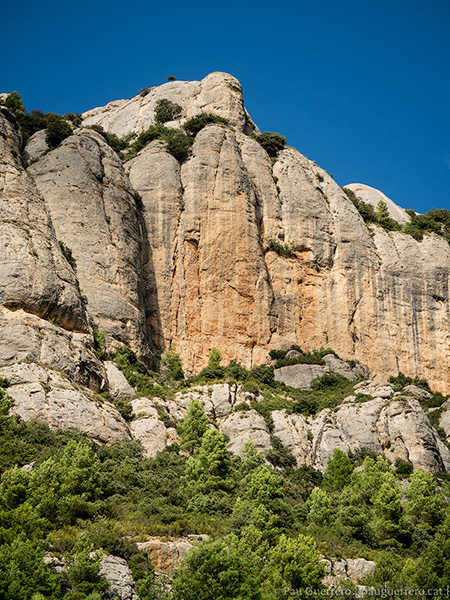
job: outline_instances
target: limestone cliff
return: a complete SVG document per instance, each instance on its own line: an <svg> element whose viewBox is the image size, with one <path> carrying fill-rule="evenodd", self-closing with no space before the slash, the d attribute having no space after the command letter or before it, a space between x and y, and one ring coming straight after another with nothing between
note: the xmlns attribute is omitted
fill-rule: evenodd
<svg viewBox="0 0 450 600"><path fill-rule="evenodd" d="M306 349L329 345L345 359L356 359L370 367L372 374L383 380L399 371L428 380L433 388L450 392L450 315L449 304L450 248L446 241L432 233L421 242L401 232L387 232L375 225L368 228L350 199L326 172L291 147L280 151L273 162L250 133L257 130L245 109L240 83L225 73L212 73L200 82L171 82L149 89L129 100L120 100L84 113L83 126L53 151L33 154L35 161L26 173L10 149L21 152L18 130L4 118L2 169L9 169L2 185L2 200L10 211L1 213L10 238L1 247L4 275L1 282L2 319L23 328L18 310L58 321L62 336L89 331L92 324L105 331L108 348L128 345L149 362L173 345L181 355L185 371L198 371L205 363L210 349L217 346L226 362L234 358L247 366L267 361L268 350L297 344ZM155 122L155 103L164 98L181 105L180 117L165 125L176 129L192 116L206 111L228 119L230 126L212 123L198 133L187 160L180 164L167 150L164 142L154 141L124 164L97 133L85 128L95 124L119 136L140 133ZM393 218L402 223L410 217L379 191L354 183L350 187L370 205L385 200ZM6 328L0 363L7 364L30 354L39 355L38 342L19 352ZM59 251L56 239L70 247L77 264L74 272Z"/></svg>

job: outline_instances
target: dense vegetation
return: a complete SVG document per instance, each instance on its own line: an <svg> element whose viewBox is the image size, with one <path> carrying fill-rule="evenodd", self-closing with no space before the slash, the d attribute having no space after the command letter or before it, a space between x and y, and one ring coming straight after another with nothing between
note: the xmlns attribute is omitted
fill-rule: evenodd
<svg viewBox="0 0 450 600"><path fill-rule="evenodd" d="M377 561L375 573L366 582L376 588L443 588L450 583L450 535L449 482L447 477L415 471L407 460L392 465L383 457L364 450L350 457L336 450L324 475L306 466L296 468L292 455L273 437L273 449L264 457L248 442L241 459L226 451L226 440L209 421L200 402L193 401L184 420L177 425L181 441L150 459L144 458L140 443L123 440L104 447L72 432L53 432L42 423L25 423L6 415L11 402L4 391L9 382L0 380L0 599L24 600L39 592L46 599L98 600L105 594L105 583L98 574L102 551L126 558L130 565L142 600L161 598L178 600L228 598L275 600L278 590L321 589L324 570L318 553L336 557L363 557ZM148 372L128 348L109 356L104 350L101 331L96 333L97 352L115 360L141 393L171 396L177 389L204 382L234 380L260 397L251 403L264 417L270 428L272 410L283 408L308 414L325 405L335 406L353 389L350 381L319 384L317 391L300 392L273 381L273 367L261 366L248 371L236 363L222 367L220 353L213 348L208 365L197 377L184 381L179 357L172 349L164 360L160 374ZM151 535L176 536L201 532L211 536L194 550L176 576L171 591L163 585L133 541ZM65 559L68 569L60 578L42 561L45 550ZM305 361L320 361L328 349L305 354L298 349ZM399 386L412 382L402 376L392 383ZM277 351L272 358L283 361L286 351ZM33 469L20 469L33 461Z"/></svg>
<svg viewBox="0 0 450 600"><path fill-rule="evenodd" d="M4 104L12 114L20 127L22 131L23 139L24 144L36 132L40 130L46 129L46 141L49 147L53 148L57 146L67 137L72 134L72 124L78 127L81 123L81 115L77 115L70 113L64 117L54 113L44 113L39 110L33 110L28 113L19 94L14 91L5 99Z"/></svg>
<svg viewBox="0 0 450 600"><path fill-rule="evenodd" d="M169 114L175 118L174 115L178 109L178 105L168 106L167 101L162 105L157 105L156 112L156 118L157 124L151 126L146 130L140 134L132 144L124 159L128 160L132 158L152 141L159 139L165 142L166 149L181 163L187 159L190 149L198 132L207 125L215 123L224 125L228 124L227 120L215 115L207 113L202 113L192 118L185 123L182 129L170 127L166 127L160 123L170 120Z"/></svg>
<svg viewBox="0 0 450 600"><path fill-rule="evenodd" d="M156 123L163 124L170 121L174 120L180 117L182 112L182 107L179 105L167 99L161 99L157 101L155 109L155 119Z"/></svg>
<svg viewBox="0 0 450 600"><path fill-rule="evenodd" d="M280 150L282 150L286 145L286 137L281 135L277 133L269 132L264 132L260 134L251 134L251 137L257 141L266 151L270 157L275 158Z"/></svg>

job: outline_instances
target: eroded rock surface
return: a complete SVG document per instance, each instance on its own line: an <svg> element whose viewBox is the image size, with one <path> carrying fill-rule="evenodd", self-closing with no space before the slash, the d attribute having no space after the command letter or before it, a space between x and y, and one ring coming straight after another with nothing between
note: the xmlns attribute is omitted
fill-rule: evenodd
<svg viewBox="0 0 450 600"><path fill-rule="evenodd" d="M71 251L76 264L75 268L76 276L90 315L99 329L106 331L106 346L113 350L122 345L129 346L141 356L150 358L150 342L148 338L143 284L144 272L141 262L143 240L134 194L119 158L100 135L91 130L81 130L78 134L70 136L57 148L32 165L29 170L45 200L59 241L63 242Z"/></svg>
<svg viewBox="0 0 450 600"><path fill-rule="evenodd" d="M6 389L7 394L13 399L14 403L10 413L17 415L25 421L35 420L47 423L51 429L70 429L87 435L102 442L110 442L123 437L130 437L127 425L115 408L109 402L100 402L73 387L69 379L56 371L34 364L18 364L0 369L0 376L8 380L11 386Z"/></svg>

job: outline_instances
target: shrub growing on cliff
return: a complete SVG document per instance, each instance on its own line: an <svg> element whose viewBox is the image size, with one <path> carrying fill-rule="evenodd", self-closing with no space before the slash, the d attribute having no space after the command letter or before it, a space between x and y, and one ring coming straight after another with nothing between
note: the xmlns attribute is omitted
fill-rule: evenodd
<svg viewBox="0 0 450 600"><path fill-rule="evenodd" d="M194 140L189 136L185 135L181 130L165 127L160 124L149 127L146 131L142 132L131 146L131 150L126 159L132 158L146 146L151 142L158 139L165 141L167 149L179 162L183 162L187 158L189 150Z"/></svg>
<svg viewBox="0 0 450 600"><path fill-rule="evenodd" d="M402 228L398 223L389 216L389 211L386 203L382 200L379 201L376 211L370 204L365 203L361 198L357 197L355 193L348 188L344 187L342 189L347 196L352 202L359 212L365 223L372 223L380 225L387 231L398 231Z"/></svg>
<svg viewBox="0 0 450 600"><path fill-rule="evenodd" d="M433 209L424 214L417 214L412 210L407 210L407 212L411 218L411 222L404 225L402 231L410 235L419 241L422 241L424 234L434 233L444 238L450 245L450 211L446 209Z"/></svg>
<svg viewBox="0 0 450 600"><path fill-rule="evenodd" d="M105 140L112 149L117 153L126 148L127 146L127 142L119 137L115 134L104 131L103 127L100 125L93 125L88 127L88 128L93 130L100 134Z"/></svg>
<svg viewBox="0 0 450 600"><path fill-rule="evenodd" d="M157 101L155 109L155 119L156 123L163 124L167 122L172 121L180 117L182 110L181 106L167 99L161 99Z"/></svg>
<svg viewBox="0 0 450 600"><path fill-rule="evenodd" d="M20 116L21 114L25 113L26 110L23 104L21 97L17 91L12 91L7 97L4 102L5 106L16 116Z"/></svg>
<svg viewBox="0 0 450 600"><path fill-rule="evenodd" d="M283 149L286 145L286 137L281 135L277 133L269 132L263 132L263 133L251 136L264 148L270 157L276 157L279 151Z"/></svg>
<svg viewBox="0 0 450 600"><path fill-rule="evenodd" d="M72 250L61 241L58 242L58 243L62 253L74 271L75 269L76 271L76 263L75 259L72 254Z"/></svg>
<svg viewBox="0 0 450 600"><path fill-rule="evenodd" d="M70 125L62 116L51 113L47 113L46 118L47 123L46 130L46 142L50 148L55 148L72 133L72 129Z"/></svg>
<svg viewBox="0 0 450 600"><path fill-rule="evenodd" d="M292 243L282 243L275 239L271 239L269 243L269 248L279 255L288 258L294 257L296 253L301 250L301 246L297 244Z"/></svg>
<svg viewBox="0 0 450 600"><path fill-rule="evenodd" d="M194 137L208 124L217 124L228 125L229 123L227 119L211 113L201 113L188 120L183 126L184 130L190 135Z"/></svg>

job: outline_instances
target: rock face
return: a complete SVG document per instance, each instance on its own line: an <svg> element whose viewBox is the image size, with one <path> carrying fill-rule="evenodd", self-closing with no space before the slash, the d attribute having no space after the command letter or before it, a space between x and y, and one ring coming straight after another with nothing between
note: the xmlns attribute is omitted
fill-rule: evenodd
<svg viewBox="0 0 450 600"><path fill-rule="evenodd" d="M109 600L139 600L135 589L136 585L131 572L130 568L124 559L111 555L106 554L102 557L99 574L99 576L109 582L109 587L105 592L105 597ZM43 559L45 563L54 573L61 574L67 570L66 562L64 558L59 558L50 553L46 553ZM96 555L91 553L91 557Z"/></svg>
<svg viewBox="0 0 450 600"><path fill-rule="evenodd" d="M119 557L109 555L105 555L102 559L99 574L102 578L107 580L110 584L109 588L106 592L106 598L113 600L139 600L135 588L135 583L130 568L125 560Z"/></svg>
<svg viewBox="0 0 450 600"><path fill-rule="evenodd" d="M130 423L130 428L133 438L140 440L144 448L145 453L147 457L153 457L169 445L179 441L176 430L172 427L166 428L165 424L159 419L158 411L155 407L153 402L145 397L141 397L132 401L133 412L136 418Z"/></svg>
<svg viewBox="0 0 450 600"><path fill-rule="evenodd" d="M149 558L157 573L162 573L169 576L174 575L183 560L192 547L194 542L207 538L207 536L201 535L191 535L185 538L175 538L170 540L164 541L160 538L154 536L145 542L137 542L138 548L148 553Z"/></svg>
<svg viewBox="0 0 450 600"><path fill-rule="evenodd" d="M108 402L99 403L74 388L68 379L59 373L35 364L18 364L0 369L0 376L8 380L11 385L5 391L15 401L10 413L17 415L25 421L35 420L47 423L51 429L69 429L86 434L94 439L104 442L110 442L123 437L129 437L128 428L125 422L115 408Z"/></svg>
<svg viewBox="0 0 450 600"><path fill-rule="evenodd" d="M66 139L60 146L31 166L29 170L45 199L58 239L71 250L76 263L75 272L90 315L96 325L107 333L107 348L114 349L121 345L127 345L143 357L149 357L150 353L142 283L144 272L141 262L141 254L143 250L140 222L132 189L122 167L121 161L100 135L92 131L85 130Z"/></svg>
<svg viewBox="0 0 450 600"><path fill-rule="evenodd" d="M155 122L156 101L166 99L181 105L181 115L167 126L179 127L186 119L205 111L227 118L233 128L211 124L198 133L189 158L180 166L159 140L150 144L124 166L98 133L82 128L55 149L41 157L42 131L30 143L27 153L38 160L28 168L38 187L20 167L20 135L7 118L2 118L2 168L11 173L0 186L7 204L3 219L8 276L2 279L0 326L13 347L12 335L7 333L12 308L57 320L67 331L89 332L89 323L106 332L106 347L112 351L125 344L149 362L173 344L181 355L185 371L199 371L213 345L219 349L225 362L234 359L249 367L266 361L269 350L296 344L307 350L323 346L332 347L340 356L367 364L374 376L383 380L401 371L410 376L424 378L443 393L450 391L450 316L449 307L450 246L436 235L426 236L421 243L400 232L387 232L374 225L371 233L350 200L328 174L291 147L280 151L274 164L259 143L246 134L255 129L245 109L239 81L224 73L212 73L199 82L169 82L128 100L119 100L84 114L83 126L96 124L120 136L139 133ZM383 198L393 218L403 223L410 217L379 191L353 183L348 187L374 206ZM56 239L71 249L76 262L75 272L61 254ZM35 273L32 282L18 285L20 273ZM15 349L8 360L24 359L24 352ZM40 356L38 342L27 353Z"/></svg>
<svg viewBox="0 0 450 600"><path fill-rule="evenodd" d="M186 82L182 81L175 81L166 83L160 86L151 88L130 100L121 100L112 102L104 107L91 110L83 114L83 126L102 125L104 129L122 137L131 132L140 133L155 123L154 111L158 100L166 99L182 107L181 122L203 112L212 113L227 119L233 127L240 131L250 132L256 128L244 107L241 85L237 79L227 73L215 72L210 74L201 81Z"/></svg>
<svg viewBox="0 0 450 600"><path fill-rule="evenodd" d="M329 370L326 366L303 364L298 364L294 365L286 366L275 370L275 380L284 383L285 385L304 390L310 389L311 383L315 380L323 376L324 374L329 372Z"/></svg>
<svg viewBox="0 0 450 600"><path fill-rule="evenodd" d="M116 366L114 362L108 361L104 363L108 379L109 391L112 397L117 398L132 398L136 395L136 391L134 389L128 382L121 370Z"/></svg>
<svg viewBox="0 0 450 600"><path fill-rule="evenodd" d="M371 206L376 210L380 200L386 203L391 218L402 225L411 221L411 218L405 210L398 206L382 192L376 189L366 185L358 183L348 184L344 186L354 192L356 196Z"/></svg>
<svg viewBox="0 0 450 600"><path fill-rule="evenodd" d="M273 434L279 438L284 446L291 450L299 464L307 464L323 472L336 447L347 453L365 448L377 453L383 453L393 464L397 458L410 461L415 468L435 472L450 472L450 452L431 425L418 400L410 396L399 396L393 399L394 391L388 386L382 386L373 382L372 387L373 396L366 393L369 401L357 403L354 396L333 411L327 408L311 418L296 414L288 414L285 410L272 412L274 424Z"/></svg>
<svg viewBox="0 0 450 600"><path fill-rule="evenodd" d="M374 225L367 227L350 199L326 172L291 147L284 148L273 161L249 132L257 131L245 109L239 82L225 73L213 73L199 82L170 82L128 100L121 100L85 113L83 126L98 124L120 136L139 133L155 122L156 101L166 99L181 105L181 115L168 127L178 127L191 117L205 111L227 118L231 126L211 123L197 134L188 158L180 165L160 139L151 143L125 164L98 133L85 127L77 130L56 148L44 154L45 132L37 132L23 150L21 134L11 114L3 107L0 112L0 369L15 367L23 361L46 365L32 380L12 383L11 392L22 417L44 419L55 427L68 426L108 441L131 433L109 403L97 404L93 397L71 384L81 384L97 391L108 389L115 398L134 397L134 392L113 365L103 365L93 351L103 344L108 352L127 345L149 366L173 345L180 354L186 373L204 368L211 347L218 348L225 364L234 359L248 367L268 362L268 351L298 345L305 350L331 346L342 357L368 366L377 383L400 371L411 377L428 378L431 388L450 393L450 245L433 233L420 242L401 232L387 232ZM449 455L420 406L424 392L410 387L397 396L391 387L366 380L355 388L355 394L338 409L307 418L274 411L275 433L301 462L323 469L335 446L347 451L365 447L410 460L417 467L433 471L449 469ZM272 444L267 424L250 405L259 398L246 395L238 385L218 384L181 392L172 400L159 402L170 420L181 420L193 397L201 398L209 415L230 439L229 449L239 454L248 438L263 450ZM157 400L134 399L137 417L130 426L133 436L141 438L149 457L176 440L176 434L162 422ZM277 370L277 378L303 389L322 372L337 372L350 380L369 377L368 371L328 355L324 365L295 365ZM383 198L396 221L406 222L409 216L380 192L356 183L348 187L374 206ZM52 384L55 368L69 376L70 385ZM439 416L441 428L450 431L446 406Z"/></svg>
<svg viewBox="0 0 450 600"><path fill-rule="evenodd" d="M341 559L339 560L331 558L333 559L322 559L322 561L325 565L326 569L326 574L322 582L325 586L339 586L346 580L356 583L373 573L376 563L362 558L352 559Z"/></svg>
<svg viewBox="0 0 450 600"><path fill-rule="evenodd" d="M238 84L225 74L214 73L200 82L172 82L151 90L146 96L118 102L85 114L85 123L99 123L119 136L130 131L138 132L154 122L153 110L157 99L167 98L183 106L182 119L203 110L226 116L235 127L236 133L220 126L208 126L198 134L189 159L181 167L156 141L125 166L133 186L143 198L143 213L150 246L152 282L147 295L152 335L158 347L167 348L172 342L180 352L186 369L195 371L204 366L210 347L217 346L226 361L234 358L248 366L265 361L269 349L297 344L308 350L322 345L332 347L343 357L367 364L373 374L383 380L399 371L430 380L431 386L444 392L450 389L450 352L448 299L450 249L446 241L432 234L420 242L400 232L387 233L374 225L375 236L371 235L352 203L327 173L290 147L280 152L274 165L256 141L243 134L245 117ZM367 202L376 203L384 198L393 217L405 223L410 217L377 190L350 184ZM294 249L289 256L281 256L273 250L273 239Z"/></svg>

